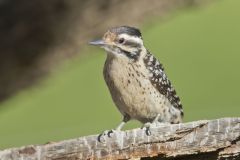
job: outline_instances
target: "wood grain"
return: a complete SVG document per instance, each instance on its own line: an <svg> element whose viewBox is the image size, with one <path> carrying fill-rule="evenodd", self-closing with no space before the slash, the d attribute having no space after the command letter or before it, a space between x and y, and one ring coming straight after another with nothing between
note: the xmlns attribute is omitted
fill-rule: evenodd
<svg viewBox="0 0 240 160"><path fill-rule="evenodd" d="M85 159L154 159L160 158L164 160L167 159L189 159L193 160L202 159L200 160L209 159L213 160L216 159L240 159L240 118L221 118L223 119L209 120L204 120L179 124L164 124L151 128L151 135L147 136L144 130L139 128L122 132L117 132L112 135L112 137L105 137L104 142L98 142L97 137L99 135L94 135L47 144L41 145L35 145L25 146L18 148L12 148L0 151L0 159L3 160L23 159L32 160L42 160Z"/></svg>

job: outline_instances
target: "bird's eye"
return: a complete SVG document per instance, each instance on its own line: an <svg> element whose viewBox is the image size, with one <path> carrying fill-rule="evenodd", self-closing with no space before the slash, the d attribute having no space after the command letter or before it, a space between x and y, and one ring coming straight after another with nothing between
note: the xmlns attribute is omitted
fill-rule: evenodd
<svg viewBox="0 0 240 160"><path fill-rule="evenodd" d="M117 41L121 44L126 40L123 38L121 38Z"/></svg>

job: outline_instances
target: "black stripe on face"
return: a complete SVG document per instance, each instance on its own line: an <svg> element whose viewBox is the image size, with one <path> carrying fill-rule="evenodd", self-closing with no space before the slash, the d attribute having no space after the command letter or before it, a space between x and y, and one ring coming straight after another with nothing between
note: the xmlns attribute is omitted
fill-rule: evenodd
<svg viewBox="0 0 240 160"><path fill-rule="evenodd" d="M123 43L125 44L123 45L130 46L136 48L141 48L141 44L137 43L133 41L127 41Z"/></svg>
<svg viewBox="0 0 240 160"><path fill-rule="evenodd" d="M128 57L129 58L135 60L133 61L137 61L140 55L141 51L141 49L140 49L133 53L126 51L120 48L117 48L121 51L119 52L122 53Z"/></svg>

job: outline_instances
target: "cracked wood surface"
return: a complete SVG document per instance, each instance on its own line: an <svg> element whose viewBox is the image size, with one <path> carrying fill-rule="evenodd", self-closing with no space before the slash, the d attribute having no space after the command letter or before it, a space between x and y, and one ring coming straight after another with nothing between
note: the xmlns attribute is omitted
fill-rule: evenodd
<svg viewBox="0 0 240 160"><path fill-rule="evenodd" d="M151 129L151 135L147 136L144 130L140 129L136 129L114 133L111 138L106 138L105 141L101 143L97 141L97 135L83 137L42 145L35 145L25 146L18 148L12 148L0 151L0 159L3 160L21 159L34 160L40 160L86 159L135 159L139 158L146 159L156 159L161 157L161 159L188 159L195 160L199 159L203 160L208 159L229 159L240 159L240 118L221 118L223 119L209 120L204 120L179 124L163 124Z"/></svg>

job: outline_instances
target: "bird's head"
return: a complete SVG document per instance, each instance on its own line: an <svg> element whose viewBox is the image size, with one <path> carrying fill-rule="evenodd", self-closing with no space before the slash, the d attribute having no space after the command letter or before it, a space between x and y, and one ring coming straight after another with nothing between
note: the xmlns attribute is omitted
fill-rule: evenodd
<svg viewBox="0 0 240 160"><path fill-rule="evenodd" d="M134 59L138 58L143 47L143 42L140 30L136 28L127 26L120 26L122 27L117 27L109 29L104 35L102 39L93 41L90 42L91 45L95 45L100 46L100 47L105 49L108 53L118 56L122 56L123 55Z"/></svg>

